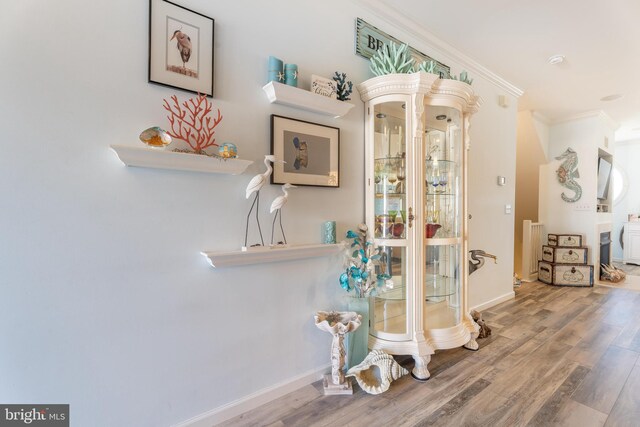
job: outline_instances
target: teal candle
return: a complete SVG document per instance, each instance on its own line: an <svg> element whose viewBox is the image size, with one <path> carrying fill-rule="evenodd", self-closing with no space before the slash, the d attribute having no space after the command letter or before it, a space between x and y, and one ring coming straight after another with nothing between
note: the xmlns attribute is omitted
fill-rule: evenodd
<svg viewBox="0 0 640 427"><path fill-rule="evenodd" d="M297 87L298 79L298 66L295 64L285 64L284 67L284 76L285 80L284 82L285 84Z"/></svg>
<svg viewBox="0 0 640 427"><path fill-rule="evenodd" d="M325 221L322 226L322 240L324 244L336 244L336 221Z"/></svg>
<svg viewBox="0 0 640 427"><path fill-rule="evenodd" d="M268 81L275 81L281 83L285 83L284 69L284 65L282 60L273 56L269 56L268 65Z"/></svg>

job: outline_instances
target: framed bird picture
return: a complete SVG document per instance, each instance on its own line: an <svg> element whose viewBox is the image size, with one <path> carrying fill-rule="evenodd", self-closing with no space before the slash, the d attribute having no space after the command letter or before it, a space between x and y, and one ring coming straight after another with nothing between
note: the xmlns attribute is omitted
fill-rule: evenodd
<svg viewBox="0 0 640 427"><path fill-rule="evenodd" d="M337 128L271 114L271 154L283 162L274 161L271 179L271 184L280 184L289 183L297 185L332 187L339 187L339 157L340 129Z"/></svg>
<svg viewBox="0 0 640 427"><path fill-rule="evenodd" d="M149 70L148 78L149 82L155 83L196 93L213 96L214 80L214 19L165 0L150 0L149 43Z"/></svg>

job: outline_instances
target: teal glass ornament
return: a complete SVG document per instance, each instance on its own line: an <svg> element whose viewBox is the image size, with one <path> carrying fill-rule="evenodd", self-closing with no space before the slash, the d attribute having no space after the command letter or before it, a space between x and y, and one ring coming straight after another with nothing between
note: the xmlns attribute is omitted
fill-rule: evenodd
<svg viewBox="0 0 640 427"><path fill-rule="evenodd" d="M325 221L322 226L322 240L324 244L336 244L336 221Z"/></svg>
<svg viewBox="0 0 640 427"><path fill-rule="evenodd" d="M349 278L347 273L342 273L339 279L340 284L342 288L348 291L349 289Z"/></svg>

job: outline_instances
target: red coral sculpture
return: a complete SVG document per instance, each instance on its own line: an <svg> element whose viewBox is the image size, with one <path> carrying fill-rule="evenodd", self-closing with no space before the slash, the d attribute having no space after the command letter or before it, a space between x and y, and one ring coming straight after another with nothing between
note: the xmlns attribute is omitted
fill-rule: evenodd
<svg viewBox="0 0 640 427"><path fill-rule="evenodd" d="M215 142L214 134L215 134L214 128L221 122L223 118L218 108L216 119L208 116L212 111L212 103L207 100L207 96L199 94L196 98L192 98L184 102L180 105L176 95L171 96L172 105L164 98L164 108L170 113L167 117L172 128L167 132L173 137L184 141L198 154L204 154L205 149L212 146L219 146Z"/></svg>

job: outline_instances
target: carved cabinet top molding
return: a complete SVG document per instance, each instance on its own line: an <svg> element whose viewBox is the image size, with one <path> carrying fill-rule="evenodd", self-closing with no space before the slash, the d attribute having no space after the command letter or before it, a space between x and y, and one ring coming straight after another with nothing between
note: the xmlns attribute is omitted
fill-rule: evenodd
<svg viewBox="0 0 640 427"><path fill-rule="evenodd" d="M423 72L406 74L391 74L372 78L356 86L364 103L378 96L391 93L398 94L419 94L428 95L432 101L456 104L455 107L461 109L463 113L476 113L483 100L475 93L470 85L456 80L446 79L441 79L436 75Z"/></svg>

